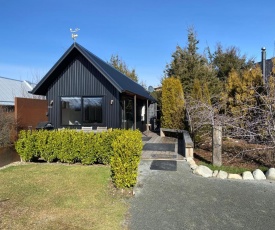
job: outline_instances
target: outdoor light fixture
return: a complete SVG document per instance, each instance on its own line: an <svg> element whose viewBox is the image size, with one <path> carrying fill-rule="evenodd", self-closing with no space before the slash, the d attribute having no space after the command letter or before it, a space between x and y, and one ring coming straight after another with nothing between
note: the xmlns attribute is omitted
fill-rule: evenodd
<svg viewBox="0 0 275 230"><path fill-rule="evenodd" d="M111 100L110 102L111 106L113 104L113 100Z"/></svg>

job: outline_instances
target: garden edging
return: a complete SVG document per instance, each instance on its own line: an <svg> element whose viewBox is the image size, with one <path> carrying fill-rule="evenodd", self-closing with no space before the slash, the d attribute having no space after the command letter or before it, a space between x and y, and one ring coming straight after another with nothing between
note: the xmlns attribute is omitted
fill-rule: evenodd
<svg viewBox="0 0 275 230"><path fill-rule="evenodd" d="M197 165L193 158L185 158L188 163L194 174L199 175L206 178L215 177L213 178L225 179L246 180L275 180L275 168L270 168L265 174L259 169L254 170L253 172L247 171L243 172L240 176L240 174L233 174L220 170L216 170L212 171L211 169L206 166L202 165Z"/></svg>

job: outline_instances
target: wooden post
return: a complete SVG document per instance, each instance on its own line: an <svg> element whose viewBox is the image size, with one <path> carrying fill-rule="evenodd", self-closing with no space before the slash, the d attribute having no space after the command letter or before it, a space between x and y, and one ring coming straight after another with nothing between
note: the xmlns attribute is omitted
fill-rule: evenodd
<svg viewBox="0 0 275 230"><path fill-rule="evenodd" d="M212 131L212 164L216 166L221 166L222 164L222 126L213 126Z"/></svg>
<svg viewBox="0 0 275 230"><path fill-rule="evenodd" d="M148 112L149 108L148 103L148 98L146 101L146 131L149 131L149 110Z"/></svg>

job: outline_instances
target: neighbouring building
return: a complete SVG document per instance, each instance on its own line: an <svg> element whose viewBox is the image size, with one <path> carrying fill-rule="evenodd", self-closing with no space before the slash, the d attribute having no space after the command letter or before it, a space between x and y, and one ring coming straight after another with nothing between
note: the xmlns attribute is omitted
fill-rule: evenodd
<svg viewBox="0 0 275 230"><path fill-rule="evenodd" d="M9 111L14 111L15 99L15 97L28 98L30 98L34 96L28 92L34 88L34 84L31 83L27 81L23 81L9 78L1 77L0 78L0 106L4 107L5 108Z"/></svg>

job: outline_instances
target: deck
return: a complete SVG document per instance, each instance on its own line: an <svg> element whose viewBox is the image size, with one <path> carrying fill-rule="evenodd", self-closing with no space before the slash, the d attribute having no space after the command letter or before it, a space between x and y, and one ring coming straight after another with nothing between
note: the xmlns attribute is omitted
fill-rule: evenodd
<svg viewBox="0 0 275 230"><path fill-rule="evenodd" d="M183 154L184 156L183 141L183 140L175 138L169 137L161 137L157 134L152 132L143 132L143 138L142 136L143 143L142 160L175 160L175 161L184 159Z"/></svg>

